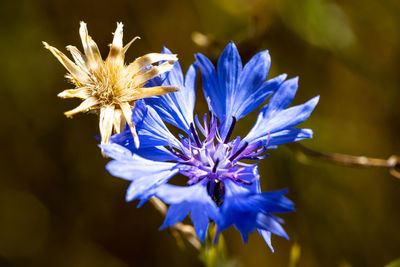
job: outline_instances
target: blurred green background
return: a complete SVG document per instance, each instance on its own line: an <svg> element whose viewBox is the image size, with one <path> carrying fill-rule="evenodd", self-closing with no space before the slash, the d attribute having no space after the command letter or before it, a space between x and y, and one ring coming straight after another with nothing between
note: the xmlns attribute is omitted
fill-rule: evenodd
<svg viewBox="0 0 400 267"><path fill-rule="evenodd" d="M245 0L95 1L7 0L2 2L0 13L1 43L0 96L1 128L0 231L0 266L201 266L196 251L190 247L184 250L180 249L168 231L157 231L163 220L150 204L136 210L137 202L126 203L124 198L128 183L108 174L104 167L108 160L102 157L93 136L98 133L98 119L93 115L78 115L72 120L65 118L63 112L76 106L80 100L61 100L55 95L70 86L63 77L65 70L41 43L43 39L64 52L66 44L81 47L78 31L80 20L87 21L89 32L105 57L117 20L124 23L125 43L137 35L143 37L128 50L127 62L148 52L160 51L164 45L178 54L184 70L194 61L193 53L202 52L215 61L229 40L235 41L245 63L257 51L269 49L272 58L271 77L284 72L291 77L300 76L300 88L293 104L298 104L320 93L322 99L311 117L303 126L314 129L314 138L301 143L318 150L387 158L393 154L400 155L400 2L396 0L377 1L309 0ZM260 236L254 233L244 245L237 230L229 229L225 235L230 256L243 266L288 266L290 249L296 243L302 248L298 266L382 266L400 256L400 181L390 176L386 170L349 168L299 157L286 146L274 151L260 166L261 180L264 191L289 187L289 197L296 203L296 212L283 215L290 242L273 236L275 254L271 253ZM246 132L254 122L257 113L253 112L248 119L239 122L238 134ZM205 111L205 102L198 92L197 110Z"/></svg>

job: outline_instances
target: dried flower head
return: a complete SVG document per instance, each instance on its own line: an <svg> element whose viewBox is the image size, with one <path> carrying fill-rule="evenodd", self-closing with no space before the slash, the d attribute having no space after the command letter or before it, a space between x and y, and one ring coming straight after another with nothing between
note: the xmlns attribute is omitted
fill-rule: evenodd
<svg viewBox="0 0 400 267"><path fill-rule="evenodd" d="M177 59L176 55L155 53L150 53L138 58L128 65L124 65L124 56L127 50L134 41L140 37L136 37L124 47L122 42L123 36L123 23L117 23L117 28L114 34L113 42L110 47L110 51L105 61L103 61L97 45L88 34L86 23L81 22L79 31L84 50L84 56L75 46L67 46L67 49L72 55L74 62L57 49L43 42L45 48L49 49L53 54L69 72L66 77L76 88L63 91L58 96L64 98L80 98L84 100L79 106L72 110L65 112L66 117L70 117L77 113L92 110L98 110L100 118L99 124L102 144L108 142L113 130L117 133L124 131L127 122L135 141L135 146L139 147L139 140L135 130L135 126L132 122L132 110L136 100L152 96L161 95L177 91L178 87L168 86L144 87L147 81L160 74L171 70ZM158 66L151 65L160 61L166 61Z"/></svg>

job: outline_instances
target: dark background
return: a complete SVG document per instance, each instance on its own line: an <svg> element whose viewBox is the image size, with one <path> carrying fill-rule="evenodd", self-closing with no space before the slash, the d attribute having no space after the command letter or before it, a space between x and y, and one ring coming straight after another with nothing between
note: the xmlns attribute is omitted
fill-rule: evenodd
<svg viewBox="0 0 400 267"><path fill-rule="evenodd" d="M279 0L109 1L6 0L1 3L0 20L1 37L0 98L1 129L0 228L0 266L201 266L196 251L190 247L181 250L167 230L157 231L163 219L150 204L136 210L137 202L126 203L124 198L128 183L107 173L104 167L108 160L102 157L93 136L98 133L98 119L93 115L78 115L72 120L65 117L62 113L78 105L79 100L63 100L56 97L57 93L72 86L62 77L66 72L56 59L41 44L42 39L66 53L65 45L81 46L78 32L80 19L87 22L90 34L97 43L104 57L107 53L118 20L124 23L124 43L137 35L143 37L128 50L127 62L145 53L159 51L165 45L178 54L184 70L194 61L193 54L200 51L215 61L229 40L235 41L245 63L257 51L269 49L272 58L271 77L284 72L291 77L300 76L299 90L294 104L299 104L320 93L321 100L313 114L302 126L314 129L314 139L301 142L317 150L387 158L393 154L400 154L400 111L398 101L400 97L400 2L396 0L377 1ZM289 187L289 197L296 203L296 212L284 215L290 242L273 236L276 252L272 255L260 236L253 234L246 245L242 243L239 233L232 229L225 232L230 257L245 266L287 266L291 247L296 243L301 247L300 266L382 266L400 256L400 182L381 169L358 169L339 166L298 156L283 145L260 164L261 180L264 191ZM256 111L240 123L236 133L245 133L255 121ZM198 93L197 109L204 110L206 104ZM199 33L204 34L210 44L199 45Z"/></svg>

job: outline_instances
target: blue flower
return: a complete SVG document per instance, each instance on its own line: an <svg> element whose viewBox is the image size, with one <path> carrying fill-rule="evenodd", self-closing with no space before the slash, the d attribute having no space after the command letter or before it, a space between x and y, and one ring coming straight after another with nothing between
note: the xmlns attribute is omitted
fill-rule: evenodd
<svg viewBox="0 0 400 267"><path fill-rule="evenodd" d="M179 87L181 91L136 102L133 117L142 146L136 150L130 131L112 136L110 144L101 145L105 153L114 160L107 165L108 171L115 176L132 181L127 194L127 200L140 199L142 204L154 195L170 205L162 228L173 225L186 217L189 213L198 237L204 241L210 220L215 222L219 233L233 225L239 230L245 242L249 233L257 230L271 248L271 233L285 238L289 238L280 224L284 221L273 214L294 211L294 204L284 196L288 191L261 192L257 163L266 156L265 151L278 145L313 137L311 129L294 128L309 117L318 101L318 96L301 105L288 108L293 99L297 89L298 78L286 80L286 74L267 80L270 63L268 51L259 52L243 67L236 46L231 42L225 49L218 61L217 68L203 55L197 53L195 65L201 70L204 91L209 107L209 113L204 115L201 121L198 117L194 116L196 68L192 65L184 78L178 62L169 73L152 81L153 85L173 85ZM261 108L256 123L244 138L232 136L236 123L264 102L270 96L269 103ZM173 185L167 182L177 173L187 176L186 186ZM176 137L170 132L164 122L179 128L183 133ZM244 159L254 161L254 164L244 163ZM166 48L163 53L171 53Z"/></svg>

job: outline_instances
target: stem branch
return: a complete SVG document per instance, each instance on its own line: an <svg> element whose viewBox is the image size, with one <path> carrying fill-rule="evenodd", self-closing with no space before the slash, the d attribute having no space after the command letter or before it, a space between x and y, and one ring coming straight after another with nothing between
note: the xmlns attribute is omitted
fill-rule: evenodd
<svg viewBox="0 0 400 267"><path fill-rule="evenodd" d="M371 167L384 168L388 169L390 174L396 178L400 179L400 158L394 154L387 159L371 158L363 156L354 156L336 153L327 153L314 150L307 147L299 143L291 143L287 146L293 150L298 151L302 153L307 156L320 159L334 163L350 166L361 167Z"/></svg>

